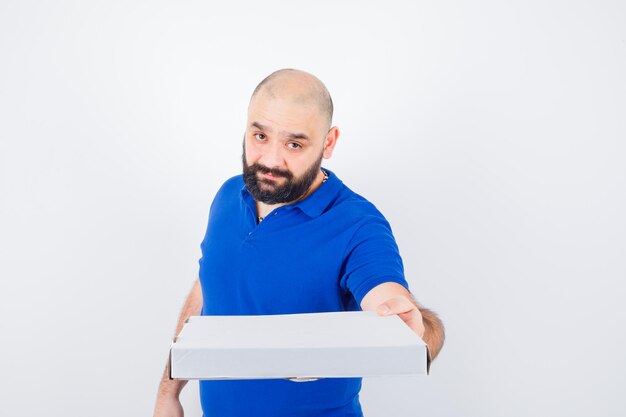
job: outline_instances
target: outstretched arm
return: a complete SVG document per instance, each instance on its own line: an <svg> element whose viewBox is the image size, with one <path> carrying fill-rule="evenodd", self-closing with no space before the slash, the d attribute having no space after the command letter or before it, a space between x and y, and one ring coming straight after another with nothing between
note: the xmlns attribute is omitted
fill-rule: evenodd
<svg viewBox="0 0 626 417"><path fill-rule="evenodd" d="M394 282L386 282L375 287L366 294L361 303L361 308L364 310L377 311L378 314L385 315L397 314L414 332L424 340L428 347L431 362L438 355L443 345L445 338L445 330L442 322L434 312L418 304L412 294L403 286Z"/></svg>

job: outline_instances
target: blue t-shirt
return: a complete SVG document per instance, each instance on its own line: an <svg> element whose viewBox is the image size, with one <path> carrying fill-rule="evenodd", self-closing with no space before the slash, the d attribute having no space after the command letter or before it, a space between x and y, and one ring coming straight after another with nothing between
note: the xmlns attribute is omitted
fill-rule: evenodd
<svg viewBox="0 0 626 417"><path fill-rule="evenodd" d="M210 209L207 231L201 245L202 256L199 262L199 274L203 297L202 315L266 315L360 310L360 303L369 290L384 282L396 282L408 288L399 251L388 222L373 204L351 190L330 170L323 168L329 175L329 179L302 201L274 209L258 225L256 219L256 203L246 187L241 174L226 181L218 191ZM283 416L352 417L362 416L358 396L361 386L361 378L326 378L311 382L294 382L282 379L252 380L199 380L200 396L204 417L279 417Z"/></svg>

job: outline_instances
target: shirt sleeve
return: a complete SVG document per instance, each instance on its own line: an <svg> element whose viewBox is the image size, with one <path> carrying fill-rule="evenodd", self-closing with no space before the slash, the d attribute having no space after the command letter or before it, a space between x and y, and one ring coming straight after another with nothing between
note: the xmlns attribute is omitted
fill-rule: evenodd
<svg viewBox="0 0 626 417"><path fill-rule="evenodd" d="M409 289L408 284L405 278L403 264L397 245L390 226L385 217L373 216L367 216L359 226L345 249L340 285L343 290L351 292L359 307L362 300L369 291L378 285L387 282L395 282Z"/></svg>

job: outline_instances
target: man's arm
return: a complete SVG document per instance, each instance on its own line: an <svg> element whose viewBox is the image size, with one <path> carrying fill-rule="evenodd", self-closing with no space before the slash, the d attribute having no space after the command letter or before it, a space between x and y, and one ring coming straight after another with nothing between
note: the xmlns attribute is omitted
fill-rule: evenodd
<svg viewBox="0 0 626 417"><path fill-rule="evenodd" d="M396 314L417 334L424 340L428 347L431 362L438 355L443 345L445 338L445 330L442 322L434 312L418 304L412 294L403 286L394 282L386 282L375 287L366 294L361 303L362 310L376 311L381 315L387 315Z"/></svg>
<svg viewBox="0 0 626 417"><path fill-rule="evenodd" d="M167 361L165 369L159 388L154 413L154 417L183 417L183 410L179 400L180 393L188 381L186 380L169 380L169 361ZM186 319L190 316L195 316L200 315L203 303L202 293L199 278L195 282L185 302L181 313L179 319L175 334L175 336L179 334L183 326Z"/></svg>

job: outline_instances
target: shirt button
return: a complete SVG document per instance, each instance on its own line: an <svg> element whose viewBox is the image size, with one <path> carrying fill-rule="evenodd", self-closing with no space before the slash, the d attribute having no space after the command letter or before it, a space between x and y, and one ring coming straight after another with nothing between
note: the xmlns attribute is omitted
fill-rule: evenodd
<svg viewBox="0 0 626 417"><path fill-rule="evenodd" d="M277 215L278 213L279 212L275 212L274 215Z"/></svg>

